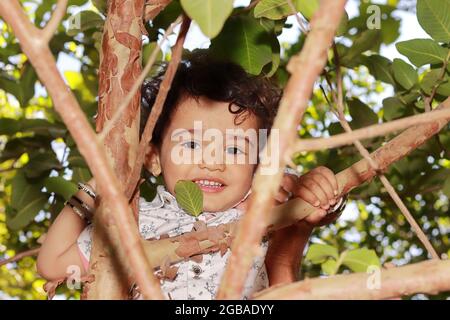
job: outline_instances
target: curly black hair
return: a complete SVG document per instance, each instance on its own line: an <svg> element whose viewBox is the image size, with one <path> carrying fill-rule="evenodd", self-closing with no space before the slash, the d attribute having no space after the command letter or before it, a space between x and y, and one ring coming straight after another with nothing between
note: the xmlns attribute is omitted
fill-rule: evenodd
<svg viewBox="0 0 450 320"><path fill-rule="evenodd" d="M230 113L236 114L235 123L242 116L251 113L257 117L260 129L266 129L270 132L281 96L281 89L269 79L263 76L254 76L249 74L240 66L232 62L216 60L210 57L207 53L198 50L191 53L187 58L182 60L177 70L160 116L155 126L152 137L152 143L159 147L161 146L163 130L168 127L171 116L174 111L181 96L186 95L195 99L202 97L217 101L229 103L228 108ZM140 131L141 136L157 95L161 83L168 65L167 63L161 63L156 76L145 80L141 89L141 108Z"/></svg>

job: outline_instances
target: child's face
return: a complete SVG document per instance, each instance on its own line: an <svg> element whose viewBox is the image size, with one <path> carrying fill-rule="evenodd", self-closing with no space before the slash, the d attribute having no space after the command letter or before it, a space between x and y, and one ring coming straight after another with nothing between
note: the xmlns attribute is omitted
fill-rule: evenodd
<svg viewBox="0 0 450 320"><path fill-rule="evenodd" d="M172 115L169 127L165 129L162 138L162 144L160 150L155 150L149 157L150 161L160 167L168 191L173 194L176 182L180 180L188 180L196 182L203 191L203 210L211 212L222 211L230 208L242 199L250 188L255 167L258 147L256 138L248 136L248 131L257 134L258 126L257 118L252 114L239 115L237 120L238 126L234 122L236 115L229 112L228 103L215 101L202 97L197 101L192 98L183 98ZM243 129L243 132L230 132L235 129ZM212 182L216 182L216 185L211 186ZM201 125L202 133L198 130ZM208 180L206 183L199 180Z"/></svg>

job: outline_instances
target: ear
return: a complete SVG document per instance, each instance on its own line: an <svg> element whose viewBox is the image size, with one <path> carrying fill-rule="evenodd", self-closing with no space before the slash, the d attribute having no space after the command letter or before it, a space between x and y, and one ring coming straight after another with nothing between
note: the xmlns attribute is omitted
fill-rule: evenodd
<svg viewBox="0 0 450 320"><path fill-rule="evenodd" d="M155 144L150 143L147 148L146 155L145 153L144 165L147 170L152 173L152 175L156 177L160 175L161 173L161 168L159 152L158 148L154 145Z"/></svg>

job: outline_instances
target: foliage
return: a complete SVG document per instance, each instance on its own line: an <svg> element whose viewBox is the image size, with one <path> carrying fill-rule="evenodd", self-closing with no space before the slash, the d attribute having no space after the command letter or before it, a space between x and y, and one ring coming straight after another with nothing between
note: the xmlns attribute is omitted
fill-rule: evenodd
<svg viewBox="0 0 450 320"><path fill-rule="evenodd" d="M448 66L450 37L450 6L448 1L417 0L417 16L420 24L431 38L397 42L401 22L397 14L404 6L404 1L390 0L376 6L379 10L380 28L375 28L367 21L374 21L373 2L359 1L359 13L351 18L345 17L335 40L337 56L330 50L327 66L314 91L310 105L298 133L303 138L331 135L342 132L328 101L332 100L329 82L335 83L337 62L343 67L344 84L347 113L352 129L424 112L427 102L433 107L450 95L450 70ZM20 47L9 26L0 20L0 172L0 260L38 246L38 241L61 210L63 203L75 190L76 182L89 180L90 172L26 57L21 52ZM253 8L231 8L232 0L174 1L156 18L145 25L149 35L144 38L144 62L164 30L184 10L197 23L204 34L211 38L211 51L219 57L229 57L253 74L263 74L284 86L288 78L287 61L303 47L305 35L301 34L295 43L280 43L279 37L283 30L299 28L286 21L291 12L285 0L262 0ZM403 264L425 260L427 255L406 221L377 179L352 192L346 214L337 223L316 230L302 272L303 276L331 275L344 270L363 271L367 265L391 262ZM450 190L450 135L447 129L407 157L393 165L386 174L439 253L450 255L449 244L450 219L448 215ZM105 12L105 1L70 0L68 12L50 44L56 60L71 61L77 67L63 74L93 127L97 103L97 73L101 35ZM43 280L36 273L34 256L0 267L0 293L22 299L44 299ZM325 165L337 172L359 160L360 156L353 146L310 153L299 153L294 160L304 172L319 165ZM55 1L22 1L26 12L36 26L43 26L48 19ZM316 9L316 1L293 0L296 9L301 13L306 25ZM392 61L383 54L382 47L394 44L404 58ZM394 135L365 140L364 144L371 152ZM142 184L142 195L150 200L154 192L154 184ZM70 298L79 298L79 292L60 287L58 292ZM171 54L159 55L159 60L169 59ZM430 298L443 298L449 295L444 293Z"/></svg>
<svg viewBox="0 0 450 320"><path fill-rule="evenodd" d="M195 182L187 180L178 180L175 186L175 194L177 202L187 213L197 218L202 212L203 206L203 194L199 186Z"/></svg>

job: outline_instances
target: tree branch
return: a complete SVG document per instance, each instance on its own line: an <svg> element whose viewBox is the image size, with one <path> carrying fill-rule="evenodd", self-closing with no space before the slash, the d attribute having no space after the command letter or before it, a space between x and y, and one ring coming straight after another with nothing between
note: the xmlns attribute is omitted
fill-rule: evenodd
<svg viewBox="0 0 450 320"><path fill-rule="evenodd" d="M144 15L145 21L153 20L156 16L173 0L147 0L145 3Z"/></svg>
<svg viewBox="0 0 450 320"><path fill-rule="evenodd" d="M352 144L354 141L368 139L389 134L390 133L401 130L420 124L425 124L433 122L440 119L450 119L450 98L447 98L444 102L444 106L439 110L434 110L431 112L411 116L381 124L377 124L354 130L350 133L344 133L338 134L325 138L316 138L299 140L294 145L291 150L292 153L299 151L314 151L340 147L340 146Z"/></svg>
<svg viewBox="0 0 450 320"><path fill-rule="evenodd" d="M10 258L6 259L0 261L0 266L10 263L15 262L25 257L29 256L33 256L38 254L40 249L40 247L32 249L16 254L15 256L14 256Z"/></svg>
<svg viewBox="0 0 450 320"><path fill-rule="evenodd" d="M49 43L50 41L57 29L66 12L66 11L68 0L58 0L55 11L53 13L50 19L44 28L43 27L42 34L43 38L46 43Z"/></svg>
<svg viewBox="0 0 450 320"><path fill-rule="evenodd" d="M256 294L254 298L261 300L283 299L316 300L332 299L335 300L348 300L359 299L363 300L374 299L386 299L418 293L433 294L450 290L450 260L441 261L435 260L427 261L389 269L385 269L378 271L374 274L363 273L343 274L325 278L308 279L290 284L272 287ZM379 280L380 288L376 287L376 280Z"/></svg>
<svg viewBox="0 0 450 320"><path fill-rule="evenodd" d="M41 38L36 28L29 21L17 0L1 0L0 5L0 14L12 28L24 52L30 60L43 84L44 84L53 100L55 108L62 118L76 142L80 152L83 156L96 179L103 182L98 185L98 193L105 202L112 208L110 217L102 222L116 225L122 244L116 249L128 258L121 261L122 265L132 270L145 298L163 298L159 285L156 281L141 244L137 225L130 210L127 199L123 195L117 178L107 158L103 145L99 143L96 136L73 94L67 87L57 70L54 58L47 44Z"/></svg>
<svg viewBox="0 0 450 320"><path fill-rule="evenodd" d="M148 118L140 142L136 160L131 173L127 180L125 192L127 198L130 198L137 186L148 146L152 138L153 131L157 121L162 111L166 98L171 86L172 81L174 77L182 56L184 42L189 29L191 20L186 16L184 15L179 34L173 50L172 58L167 69L163 80L161 83L154 105Z"/></svg>
<svg viewBox="0 0 450 320"><path fill-rule="evenodd" d="M297 138L296 127L301 120L306 109L315 81L324 68L327 58L327 53L342 16L346 0L335 0L333 1L322 1L320 7L311 22L311 30L300 55L291 58L287 68L292 75L288 82L281 100L279 110L274 123L271 135L275 131L279 131L279 154L274 156L281 158L278 165L278 172L274 175L263 175L264 166L272 164L267 152L275 149L270 137L262 153L261 162L252 183L252 192L254 196L251 200L247 211L240 222L236 237L233 242L231 255L228 261L217 297L219 299L236 299L240 298L244 283L254 257L259 253L261 240L267 225L268 209L273 207L275 196L280 184L284 167L286 163L287 152Z"/></svg>

